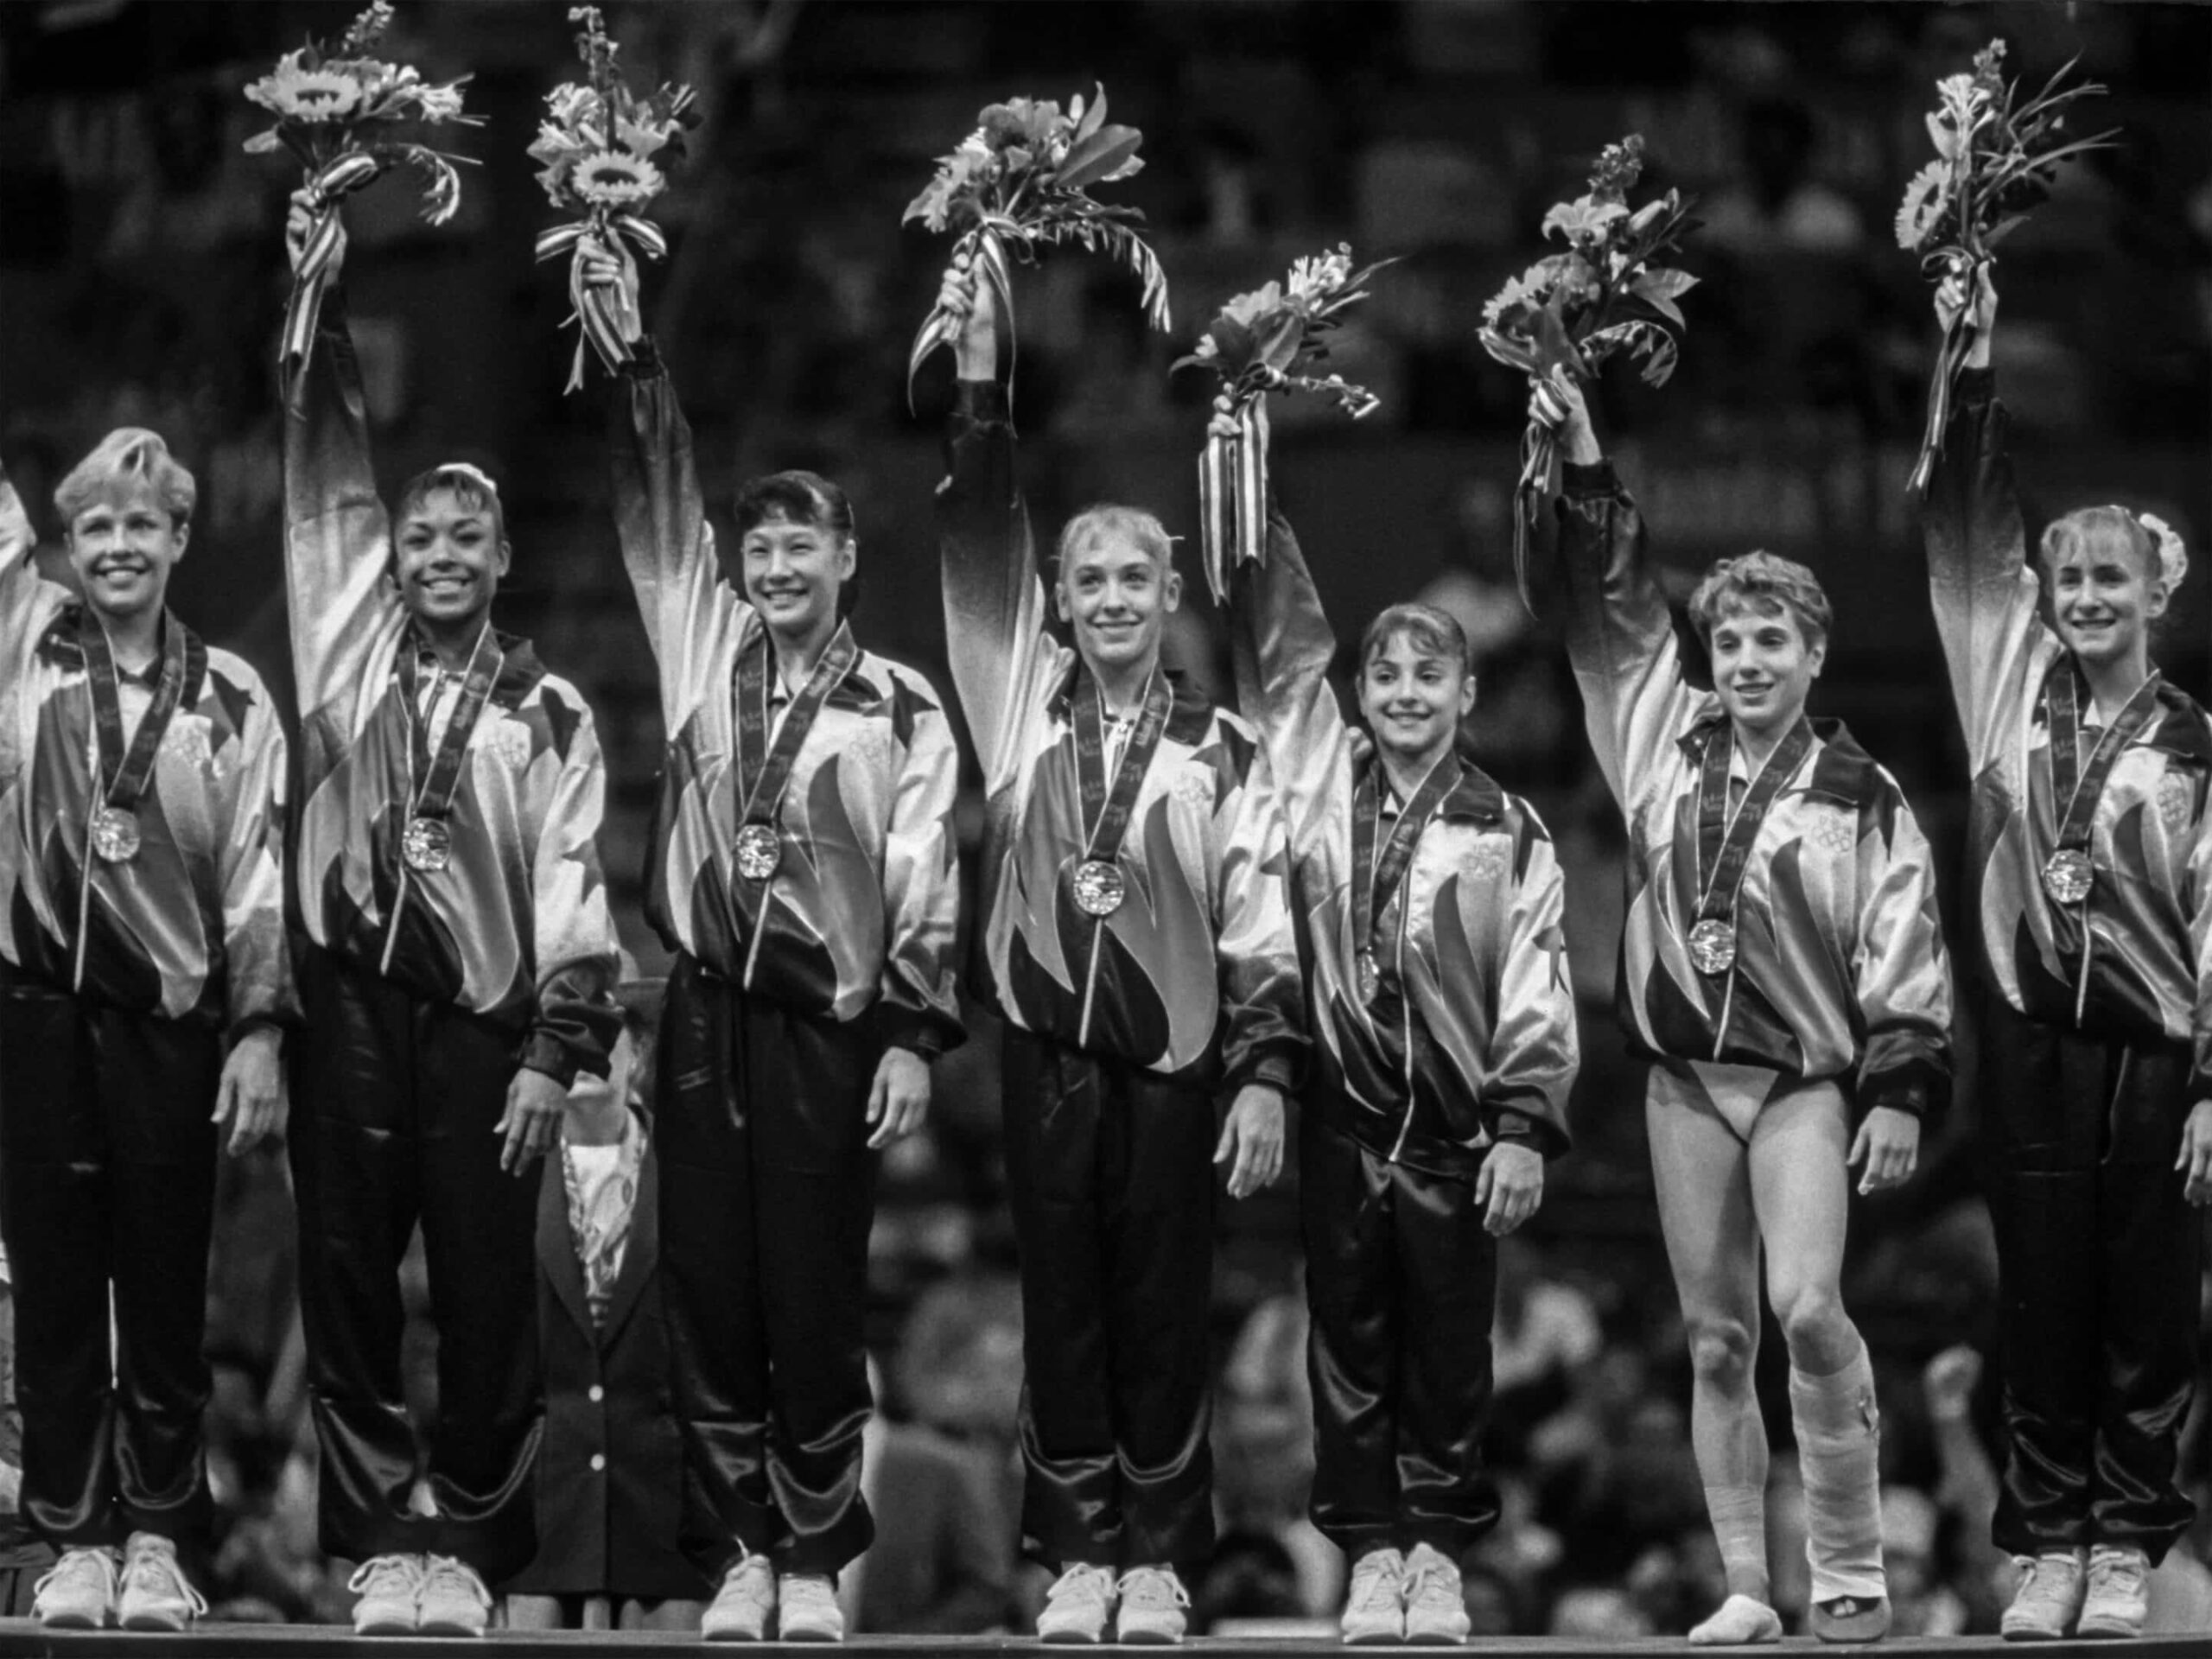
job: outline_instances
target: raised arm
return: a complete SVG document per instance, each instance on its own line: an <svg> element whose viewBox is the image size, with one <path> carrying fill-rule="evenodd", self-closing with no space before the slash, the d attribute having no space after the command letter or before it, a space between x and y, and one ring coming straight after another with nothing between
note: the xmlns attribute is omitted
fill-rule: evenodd
<svg viewBox="0 0 2212 1659"><path fill-rule="evenodd" d="M900 680L892 695L908 702L905 718L910 732L886 837L882 875L887 933L881 995L887 1041L928 1058L957 1046L964 1035L956 995L959 885L954 816L960 759L946 713Z"/></svg>
<svg viewBox="0 0 2212 1659"><path fill-rule="evenodd" d="M1005 387L997 380L997 346L991 296L949 276L948 297L957 297L967 315L955 346L959 385L947 438L947 474L937 494L948 651L953 678L989 787L995 787L1018 755L1020 725L1040 708L1060 664L1058 650L1046 629L1046 594L1037 570L1033 532L1016 474L1014 439Z"/></svg>
<svg viewBox="0 0 2212 1659"><path fill-rule="evenodd" d="M2038 629L2038 578L2027 563L2024 532L2008 448L2009 424L2004 408L1994 398L1990 353L1997 303L1985 272L1975 289L1976 337L1960 381L1950 423L1921 505L1933 609L1975 771L1986 764L1992 747L2008 732ZM1966 302L1964 285L1954 277L1938 289L1938 313L1946 319Z"/></svg>
<svg viewBox="0 0 2212 1659"><path fill-rule="evenodd" d="M1702 699L1685 684L1671 615L1648 566L1645 527L1639 512L1599 446L1579 389L1568 381L1560 397L1568 411L1560 427L1565 489L1560 505L1560 556L1566 575L1567 649L1585 704L1586 729L1601 769L1625 816L1634 820L1662 758L1694 718Z"/></svg>
<svg viewBox="0 0 2212 1659"><path fill-rule="evenodd" d="M608 430L613 510L621 550L658 669L664 725L671 738L683 728L708 688L703 676L715 641L723 628L741 627L744 602L720 577L712 530L707 522L690 430L671 380L649 336L632 339L632 359L614 380ZM638 315L635 262L594 245L587 251L586 280L622 289L629 302L614 309L625 318Z"/></svg>
<svg viewBox="0 0 2212 1659"><path fill-rule="evenodd" d="M621 1020L612 994L618 973L618 948L596 843L604 806L605 771L591 711L570 689L547 684L540 691L558 717L551 721L557 769L538 830L533 873L537 1010L522 1051L522 1065L568 1088L580 1071L605 1077Z"/></svg>
<svg viewBox="0 0 2212 1659"><path fill-rule="evenodd" d="M1942 1107L1949 1096L1952 987L1940 928L1931 849L1893 779L1877 769L1870 801L1859 809L1857 856L1860 914L1853 973L1865 1052L1859 1067L1859 1103L1866 1109L1888 1107L1917 1118Z"/></svg>
<svg viewBox="0 0 2212 1659"><path fill-rule="evenodd" d="M397 609L399 602L386 577L391 559L390 522L376 487L361 379L348 328L345 294L334 279L325 298L307 359L295 370L280 368L285 404L283 456L287 587L298 702L303 725L346 699L340 725L350 734L352 709L368 694L366 669L381 640L378 623ZM343 269L343 234L331 270Z"/></svg>
<svg viewBox="0 0 2212 1659"><path fill-rule="evenodd" d="M1501 968L1493 977L1495 1004L1491 1013L1491 1081L1479 1104L1486 1124L1496 1139L1527 1143L1548 1158L1562 1155L1571 1147L1566 1106L1579 1066L1579 1042L1573 988L1565 956L1563 930L1563 877L1551 838L1533 812L1518 804L1508 815L1515 842L1512 874L1507 887Z"/></svg>
<svg viewBox="0 0 2212 1659"><path fill-rule="evenodd" d="M28 759L18 748L18 734L24 729L16 702L46 611L37 603L41 582L32 556L35 540L25 510L3 467L0 467L0 779L13 777Z"/></svg>
<svg viewBox="0 0 2212 1659"><path fill-rule="evenodd" d="M1240 565L1232 572L1229 610L1230 634L1239 710L1262 733L1293 849L1306 847L1326 820L1327 783L1344 764L1349 750L1347 729L1327 676L1338 645L1294 531L1278 501L1270 499L1265 563ZM1264 414L1259 424L1262 442L1268 442Z"/></svg>

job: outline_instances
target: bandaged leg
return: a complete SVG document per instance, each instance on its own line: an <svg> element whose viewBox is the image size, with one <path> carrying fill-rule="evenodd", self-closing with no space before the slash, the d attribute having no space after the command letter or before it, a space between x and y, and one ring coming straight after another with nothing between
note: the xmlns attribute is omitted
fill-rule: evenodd
<svg viewBox="0 0 2212 1659"><path fill-rule="evenodd" d="M1878 1471L1878 1422L1871 1366L1862 1341L1844 1369L1827 1376L1811 1376L1792 1365L1790 1396L1803 1479L1813 1601L1816 1605L1842 1598L1867 1600L1886 1597L1886 1581L1883 1566Z"/></svg>
<svg viewBox="0 0 2212 1659"><path fill-rule="evenodd" d="M1732 1585L1767 1580L1764 1490L1758 1485L1705 1487L1704 1496L1728 1582ZM1730 1594L1719 1609L1689 1632L1689 1641L1695 1645L1737 1645L1777 1642L1783 1634L1779 1616L1764 1599L1738 1592Z"/></svg>

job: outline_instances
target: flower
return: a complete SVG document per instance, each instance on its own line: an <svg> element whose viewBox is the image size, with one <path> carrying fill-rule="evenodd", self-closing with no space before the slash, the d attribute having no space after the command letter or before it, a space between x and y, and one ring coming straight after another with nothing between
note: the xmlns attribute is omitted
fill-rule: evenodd
<svg viewBox="0 0 2212 1659"><path fill-rule="evenodd" d="M1643 141L1639 134L1632 134L1618 143L1607 145L1600 154L1590 176L1591 194L1595 200L1605 202L1624 202L1626 191L1638 181L1643 163Z"/></svg>
<svg viewBox="0 0 2212 1659"><path fill-rule="evenodd" d="M1271 280L1258 289L1235 296L1224 304L1223 315L1249 327L1282 308L1282 291L1280 284Z"/></svg>
<svg viewBox="0 0 2212 1659"><path fill-rule="evenodd" d="M363 103L361 83L347 73L303 67L303 52L296 51L281 56L275 73L247 86L246 98L285 120L309 124L337 122L353 115Z"/></svg>
<svg viewBox="0 0 2212 1659"><path fill-rule="evenodd" d="M1896 215L1895 228L1899 247L1910 251L1918 251L1928 242L1950 204L1950 164L1944 160L1928 162L1910 182Z"/></svg>
<svg viewBox="0 0 2212 1659"><path fill-rule="evenodd" d="M587 203L628 207L652 200L665 188L665 177L652 162L621 150L601 149L586 156L574 164L570 180L576 195Z"/></svg>
<svg viewBox="0 0 2212 1659"><path fill-rule="evenodd" d="M1572 203L1557 203L1547 214L1541 229L1547 238L1555 230L1563 231L1568 241L1576 247L1586 247L1601 239L1611 221L1626 217L1628 210L1622 201L1599 201L1594 195L1586 195Z"/></svg>
<svg viewBox="0 0 2212 1659"><path fill-rule="evenodd" d="M1288 294L1295 301L1325 300L1343 288L1352 269L1350 245L1342 244L1337 251L1294 259L1288 280Z"/></svg>

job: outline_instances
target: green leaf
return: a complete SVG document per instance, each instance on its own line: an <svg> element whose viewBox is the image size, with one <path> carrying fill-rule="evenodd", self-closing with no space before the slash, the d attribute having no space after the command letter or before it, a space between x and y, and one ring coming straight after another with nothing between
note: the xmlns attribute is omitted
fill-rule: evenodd
<svg viewBox="0 0 2212 1659"><path fill-rule="evenodd" d="M1064 189L1080 189L1105 178L1135 154L1141 143L1141 133L1135 129L1121 126L1107 126L1071 145L1053 181Z"/></svg>
<svg viewBox="0 0 2212 1659"><path fill-rule="evenodd" d="M1095 83L1095 99L1086 110L1074 136L1074 143L1079 143L1089 138L1103 125L1107 107L1107 100L1102 83Z"/></svg>

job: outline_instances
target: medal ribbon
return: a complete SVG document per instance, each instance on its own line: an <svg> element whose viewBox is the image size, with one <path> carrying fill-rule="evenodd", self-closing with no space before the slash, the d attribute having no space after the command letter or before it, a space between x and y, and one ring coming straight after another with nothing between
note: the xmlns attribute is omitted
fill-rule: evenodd
<svg viewBox="0 0 2212 1659"><path fill-rule="evenodd" d="M2060 804L2057 849L2087 851L2094 813L2116 760L2145 727L2155 705L2162 676L2154 669L2104 731L2085 769L2080 765L2081 709L2078 671L2069 656L2062 656L2055 664L2044 689L2055 800Z"/></svg>
<svg viewBox="0 0 2212 1659"><path fill-rule="evenodd" d="M422 778L410 808L411 816L443 821L448 815L468 742L504 664L504 656L487 620L474 645L458 696L435 758L429 754L429 733L435 706L424 709L419 693L419 647L413 637L403 643L398 671L410 718L410 776Z"/></svg>
<svg viewBox="0 0 2212 1659"><path fill-rule="evenodd" d="M107 633L88 608L80 613L79 632L93 708L99 776L96 781L105 807L133 811L149 782L157 754L188 683L199 683L206 671L206 647L174 616L164 613L162 671L126 753L124 741L118 673Z"/></svg>
<svg viewBox="0 0 2212 1659"><path fill-rule="evenodd" d="M1738 894L1746 873L1751 849L1770 805L1811 750L1815 737L1808 721L1802 717L1770 755L1732 817L1728 814L1729 771L1734 744L1732 728L1724 721L1707 739L1703 756L1698 804L1698 845L1700 896L1695 920L1732 924Z"/></svg>
<svg viewBox="0 0 2212 1659"><path fill-rule="evenodd" d="M1126 746L1109 789L1105 774L1105 745L1103 693L1086 674L1079 678L1075 693L1074 724L1083 814L1090 828L1084 857L1086 861L1112 861L1124 840L1138 791L1164 732L1173 698L1165 675L1156 668L1147 690L1136 726ZM1084 683L1090 683L1093 694L1089 699L1080 696Z"/></svg>
<svg viewBox="0 0 2212 1659"><path fill-rule="evenodd" d="M1378 857L1376 845L1381 819L1380 759L1371 758L1357 781L1354 800L1353 917L1361 950L1382 960L1382 916L1387 912L1389 896L1397 893L1422 830L1446 793L1460 781L1461 766L1455 753L1448 751L1432 767L1401 813Z"/></svg>
<svg viewBox="0 0 2212 1659"><path fill-rule="evenodd" d="M744 791L741 823L773 825L800 749L822 707L856 664L860 652L847 625L842 621L803 688L792 700L772 745L769 740L769 696L772 652L765 627L757 632L740 658L737 690L740 784Z"/></svg>

